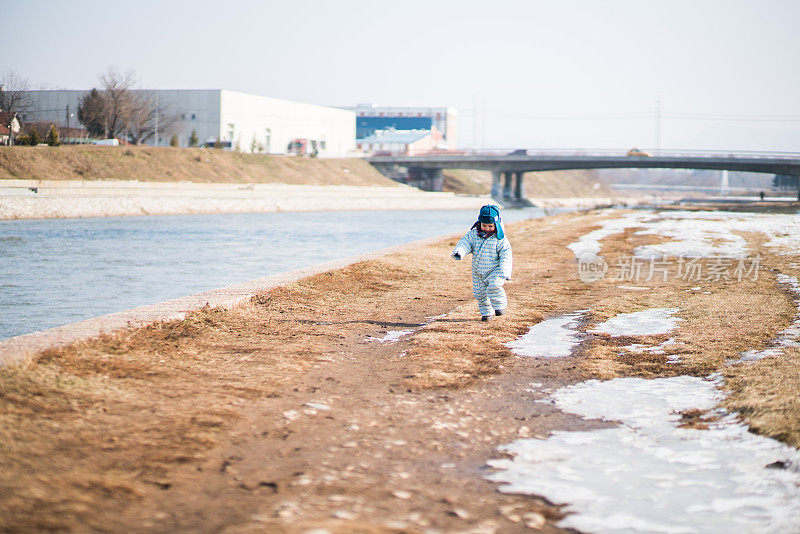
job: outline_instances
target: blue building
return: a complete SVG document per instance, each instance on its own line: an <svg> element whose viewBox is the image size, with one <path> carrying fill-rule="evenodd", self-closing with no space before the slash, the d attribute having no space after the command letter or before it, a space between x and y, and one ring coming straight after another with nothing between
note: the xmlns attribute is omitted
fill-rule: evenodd
<svg viewBox="0 0 800 534"><path fill-rule="evenodd" d="M433 132L437 130L442 138L438 140L439 148L448 149L456 149L456 129L457 113L453 108L443 107L439 108L429 107L379 107L372 104L360 104L354 107L345 108L356 113L356 143L371 137L377 132L385 132L396 131L401 132L424 131Z"/></svg>

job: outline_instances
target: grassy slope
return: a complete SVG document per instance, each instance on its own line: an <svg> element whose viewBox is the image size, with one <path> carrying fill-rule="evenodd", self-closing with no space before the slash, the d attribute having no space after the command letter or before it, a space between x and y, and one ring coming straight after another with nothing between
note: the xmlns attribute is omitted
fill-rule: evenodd
<svg viewBox="0 0 800 534"><path fill-rule="evenodd" d="M0 179L63 179L219 182L246 182L327 185L369 185L392 186L398 184L381 174L365 161L357 159L316 159L237 153L211 149L132 147L17 147L0 150Z"/></svg>
<svg viewBox="0 0 800 534"><path fill-rule="evenodd" d="M574 197L606 197L615 195L607 185L599 182L593 170L575 170L568 171L529 172L525 174L525 189L528 197L551 197L555 198ZM491 173L486 171L451 169L444 171L444 190L462 194L489 194L491 187Z"/></svg>

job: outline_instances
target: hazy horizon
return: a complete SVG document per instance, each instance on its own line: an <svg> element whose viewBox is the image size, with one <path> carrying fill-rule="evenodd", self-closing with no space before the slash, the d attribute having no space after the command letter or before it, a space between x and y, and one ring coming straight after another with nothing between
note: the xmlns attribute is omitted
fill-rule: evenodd
<svg viewBox="0 0 800 534"><path fill-rule="evenodd" d="M227 89L323 105L346 106L369 102L387 106L451 106L459 111L459 146L555 148L655 148L657 100L661 103L661 149L708 149L800 151L800 73L796 67L800 40L795 21L800 17L800 3L791 0L675 2L589 1L546 2L501 0L490 5L473 1L384 3L366 1L310 2L300 6L282 2L152 2L100 6L83 0L66 3L47 0L33 4L16 3L6 6L8 25L4 41L14 47L0 62L0 72L11 70L30 80L34 88L87 89L98 85L98 76L110 66L135 70L144 89Z"/></svg>

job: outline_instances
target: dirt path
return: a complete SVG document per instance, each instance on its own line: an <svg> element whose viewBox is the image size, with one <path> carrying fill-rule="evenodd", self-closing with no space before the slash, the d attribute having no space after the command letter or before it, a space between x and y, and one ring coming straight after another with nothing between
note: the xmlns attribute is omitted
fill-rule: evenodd
<svg viewBox="0 0 800 534"><path fill-rule="evenodd" d="M499 457L496 447L522 437L545 437L554 430L599 428L610 423L582 420L541 402L551 389L595 377L705 375L746 346L765 342L792 316L792 303L770 277L734 286L711 283L709 294L686 292L691 282L654 282L644 292L613 280L588 285L577 280L575 259L565 246L620 213L592 213L521 222L508 229L515 251L514 281L508 284L510 313L487 324L480 322L471 294L467 262L455 263L447 257L453 240L423 247L313 277L274 290L232 310L204 309L181 321L150 326L44 354L35 364L0 373L0 527L11 532L37 529L174 532L301 532L321 527L330 532L515 532L536 528L556 533L559 508L534 497L501 494L485 479L487 459ZM613 348L638 340L591 336L578 358L543 360L516 357L503 345L546 317L592 307L586 322L594 323L620 312L655 305L680 304L688 327L682 329L683 364L667 364L667 355L620 357ZM603 240L609 262L639 245L659 241L627 231ZM394 343L371 340L397 330L413 330ZM771 255L772 268L790 269L786 261ZM735 375L744 389L756 378Z"/></svg>

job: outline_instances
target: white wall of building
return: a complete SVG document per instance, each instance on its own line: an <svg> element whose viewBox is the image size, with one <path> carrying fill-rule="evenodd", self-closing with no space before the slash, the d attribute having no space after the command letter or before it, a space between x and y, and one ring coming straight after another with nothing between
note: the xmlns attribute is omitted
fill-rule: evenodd
<svg viewBox="0 0 800 534"><path fill-rule="evenodd" d="M355 114L351 111L266 97L226 90L222 90L220 128L223 140L230 140L234 146L239 145L242 151L249 151L254 138L269 153L286 153L288 144L294 139L306 139L318 142L319 156L339 157L352 153L355 149L355 131L356 127Z"/></svg>
<svg viewBox="0 0 800 534"><path fill-rule="evenodd" d="M187 146L193 129L201 143L209 139L229 141L244 152L250 152L252 140L256 140L257 150L278 154L286 154L288 143L294 139L316 140L320 157L339 157L352 154L355 150L355 113L348 110L284 100L227 90L140 90L145 93L158 96L158 105L165 108L157 141L152 136L146 143L151 145L168 146L173 134L178 135L179 146ZM68 105L71 115L70 126L79 127L77 108L89 90L28 91L32 101L32 111L26 114L25 121L49 121L64 125ZM167 118L174 118L174 122L167 127Z"/></svg>

